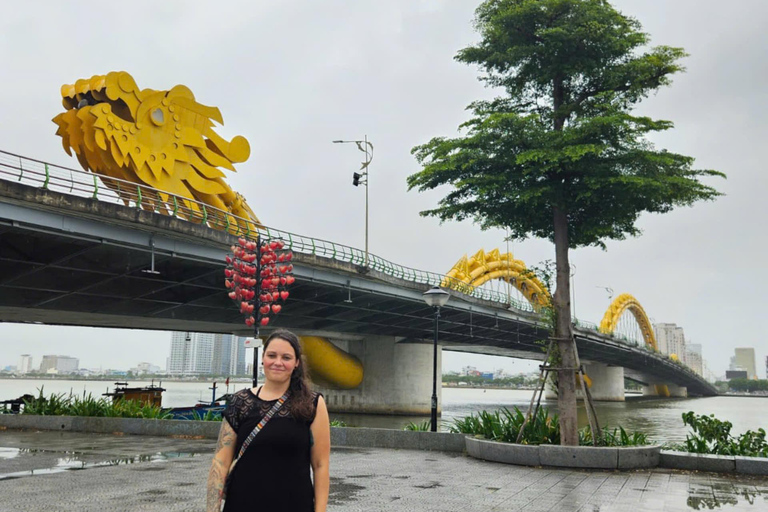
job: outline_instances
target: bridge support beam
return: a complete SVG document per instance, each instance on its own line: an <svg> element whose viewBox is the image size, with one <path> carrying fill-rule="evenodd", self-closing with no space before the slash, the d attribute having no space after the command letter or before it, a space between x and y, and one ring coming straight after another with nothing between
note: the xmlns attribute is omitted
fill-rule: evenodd
<svg viewBox="0 0 768 512"><path fill-rule="evenodd" d="M399 415L429 415L431 409L433 348L431 344L398 343L394 336L369 336L360 341L340 340L329 339L339 348L355 356L363 363L364 375L362 383L356 389L334 389L320 385L315 385L324 395L330 412ZM441 350L438 346L437 376L438 415L441 411Z"/></svg>

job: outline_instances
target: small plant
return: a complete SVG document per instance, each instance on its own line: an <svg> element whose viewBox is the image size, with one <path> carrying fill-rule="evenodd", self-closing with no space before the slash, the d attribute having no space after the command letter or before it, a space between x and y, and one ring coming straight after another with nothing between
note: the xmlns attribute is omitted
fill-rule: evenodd
<svg viewBox="0 0 768 512"><path fill-rule="evenodd" d="M602 428L602 439L598 442L597 446L610 447L633 446L642 446L650 444L647 434L640 432L629 433L621 426L612 430L606 427ZM584 446L593 446L591 428L585 427L579 431L579 445Z"/></svg>
<svg viewBox="0 0 768 512"><path fill-rule="evenodd" d="M347 427L347 423L342 420L335 419L330 421L330 426L333 427Z"/></svg>
<svg viewBox="0 0 768 512"><path fill-rule="evenodd" d="M198 421L222 421L222 417L221 412L210 410L206 410L205 414L201 414L196 410L192 412L192 419Z"/></svg>
<svg viewBox="0 0 768 512"><path fill-rule="evenodd" d="M430 421L424 421L420 423L409 422L407 425L406 424L403 430L410 431L430 431L431 423Z"/></svg>

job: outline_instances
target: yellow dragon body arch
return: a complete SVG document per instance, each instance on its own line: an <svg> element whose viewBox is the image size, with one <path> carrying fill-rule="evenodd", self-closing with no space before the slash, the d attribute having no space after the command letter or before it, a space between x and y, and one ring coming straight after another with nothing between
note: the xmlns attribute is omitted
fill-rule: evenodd
<svg viewBox="0 0 768 512"><path fill-rule="evenodd" d="M639 326L646 345L657 351L658 349L652 325L645 311L636 298L629 294L624 293L614 299L605 314L600 324L599 328L600 332L607 334L612 334L616 327L621 316L628 310L632 313Z"/></svg>
<svg viewBox="0 0 768 512"><path fill-rule="evenodd" d="M499 279L508 282L518 290L536 310L550 305L551 301L550 293L546 287L522 261L514 259L512 253L501 254L498 248L487 253L482 249L471 257L463 256L447 274L440 286L461 291L470 291L493 279Z"/></svg>
<svg viewBox="0 0 768 512"><path fill-rule="evenodd" d="M224 220L231 231L236 233L238 226L237 216L251 221L239 221L239 229L252 232L260 222L242 197L227 185L221 168L235 171L233 164L246 161L250 155L250 145L244 137L236 136L229 142L214 132L214 122L224 123L219 109L198 103L190 89L180 84L166 91L139 88L131 75L123 71L95 76L62 86L61 93L65 110L53 119L65 150L71 156L73 151L83 168L94 173L126 203L134 200L143 208L167 214L172 212L190 220L207 218L204 211L200 216L200 203L229 213ZM182 205L172 196L180 197Z"/></svg>

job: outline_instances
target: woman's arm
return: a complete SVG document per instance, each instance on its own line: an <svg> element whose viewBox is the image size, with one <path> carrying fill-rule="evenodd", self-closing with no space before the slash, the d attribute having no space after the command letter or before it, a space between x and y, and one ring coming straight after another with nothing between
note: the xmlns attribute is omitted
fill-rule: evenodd
<svg viewBox="0 0 768 512"><path fill-rule="evenodd" d="M219 434L218 441L212 463L208 478L207 485L206 512L219 512L221 507L221 496L224 484L231 464L234 458L234 453L237 436L227 420L223 419Z"/></svg>
<svg viewBox="0 0 768 512"><path fill-rule="evenodd" d="M311 449L311 463L313 471L315 504L315 512L326 512L329 493L329 485L330 481L329 472L330 446L330 423L326 405L322 396L318 396L318 401L316 415L314 420L310 427L314 439L314 443Z"/></svg>

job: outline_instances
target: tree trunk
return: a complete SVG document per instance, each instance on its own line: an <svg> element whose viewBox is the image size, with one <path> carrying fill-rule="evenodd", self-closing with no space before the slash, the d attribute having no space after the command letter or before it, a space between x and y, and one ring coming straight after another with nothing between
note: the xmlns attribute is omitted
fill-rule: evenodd
<svg viewBox="0 0 768 512"><path fill-rule="evenodd" d="M570 276L568 226L568 220L566 215L562 210L554 208L554 237L556 256L556 290L553 298L556 322L555 327L555 336L560 351L561 361L560 366L566 369L558 371L558 407L561 436L561 445L578 446L577 408L575 390L575 374L573 369L576 365L575 346L572 334L572 327L570 303Z"/></svg>

